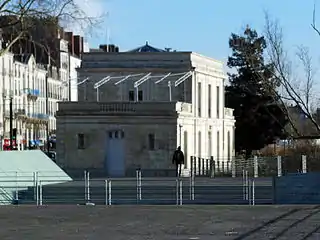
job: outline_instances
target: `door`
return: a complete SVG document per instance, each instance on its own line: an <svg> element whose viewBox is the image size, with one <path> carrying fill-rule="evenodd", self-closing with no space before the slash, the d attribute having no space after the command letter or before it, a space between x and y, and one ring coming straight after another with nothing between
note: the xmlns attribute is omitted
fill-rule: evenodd
<svg viewBox="0 0 320 240"><path fill-rule="evenodd" d="M125 153L124 144L124 132L120 130L117 130L113 131L109 131L107 134L106 165L106 169L109 177L123 177L125 174L125 161L124 156L125 158L124 151Z"/></svg>

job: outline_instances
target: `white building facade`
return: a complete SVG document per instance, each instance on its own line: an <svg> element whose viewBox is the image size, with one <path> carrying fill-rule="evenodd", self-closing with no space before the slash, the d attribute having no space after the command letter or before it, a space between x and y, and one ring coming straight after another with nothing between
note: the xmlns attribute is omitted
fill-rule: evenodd
<svg viewBox="0 0 320 240"><path fill-rule="evenodd" d="M127 52L108 53L104 52L92 52L84 54L82 65L79 71L79 103L62 103L57 114L57 148L61 149L57 154L58 163L66 169L105 169L108 175L124 175L133 171L138 167L146 170L155 171L173 168L171 161L172 155L177 146L181 146L186 156L185 169L191 169L190 157L211 158L225 162L230 161L234 155L234 123L233 110L224 107L224 83L226 76L223 70L223 63L207 57L191 52L166 52L147 45L140 48Z"/></svg>
<svg viewBox="0 0 320 240"><path fill-rule="evenodd" d="M31 148L39 147L43 146L46 140L46 126L49 122L49 132L54 132L56 128L55 117L55 112L58 107L58 101L61 101L64 97L62 94L64 90L58 73L53 68L48 75L48 86L46 85L47 71L44 66L38 65L32 55L14 55L10 53L6 53L0 56L0 124L1 148L5 147L10 139L10 99L12 99L12 128L16 130L16 148L20 150ZM48 112L46 107L48 98Z"/></svg>
<svg viewBox="0 0 320 240"><path fill-rule="evenodd" d="M70 84L69 90L70 98L71 101L78 101L78 73L76 69L80 67L81 63L81 59L77 57L74 56L70 56L70 80L69 84Z"/></svg>

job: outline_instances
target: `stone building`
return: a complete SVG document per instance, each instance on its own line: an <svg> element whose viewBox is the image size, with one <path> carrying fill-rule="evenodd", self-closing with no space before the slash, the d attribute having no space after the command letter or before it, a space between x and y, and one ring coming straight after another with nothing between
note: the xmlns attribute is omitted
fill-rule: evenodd
<svg viewBox="0 0 320 240"><path fill-rule="evenodd" d="M59 104L59 110L57 114L57 162L66 170L77 170L90 169L105 172L110 176L120 176L132 174L136 168L141 168L146 173L154 174L162 172L173 167L171 161L173 152L179 144L186 155L185 170L186 175L190 167L190 156L196 156L206 158L212 156L216 159L226 161L234 155L234 123L233 110L224 107L224 81L226 76L223 70L223 63L193 52L175 52L158 49L146 44L146 45L128 52L111 52L99 51L84 53L81 68L79 68L78 98L79 102L64 102Z"/></svg>

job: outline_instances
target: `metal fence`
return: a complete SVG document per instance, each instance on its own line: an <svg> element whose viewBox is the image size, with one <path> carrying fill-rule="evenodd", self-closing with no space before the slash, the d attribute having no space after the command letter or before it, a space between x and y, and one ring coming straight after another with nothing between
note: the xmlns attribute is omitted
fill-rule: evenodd
<svg viewBox="0 0 320 240"><path fill-rule="evenodd" d="M198 177L202 176L214 178L215 177L238 177L242 175L244 170L248 172L249 176L254 177L267 177L280 176L284 175L288 173L296 173L298 172L305 173L309 171L319 171L317 161L312 158L308 158L304 155L291 157L285 156L286 157L279 156L263 157L255 156L251 158L246 159L241 157L235 157L231 159L221 159L215 160L213 157L209 158L201 158L192 156L190 160L191 164L190 171L190 175Z"/></svg>
<svg viewBox="0 0 320 240"><path fill-rule="evenodd" d="M0 195L2 200L1 204L24 204L47 205L57 204L100 205L136 204L151 205L149 204L162 205L206 204L271 204L273 200L272 193L272 179L251 178L246 170L242 177L234 178L196 178L192 176L184 178L173 178L169 177L155 178L147 178L143 177L142 172L138 170L135 178L124 178L90 179L90 172L85 172L83 179L57 183L56 179L35 180L25 179L8 180L4 179L0 179Z"/></svg>

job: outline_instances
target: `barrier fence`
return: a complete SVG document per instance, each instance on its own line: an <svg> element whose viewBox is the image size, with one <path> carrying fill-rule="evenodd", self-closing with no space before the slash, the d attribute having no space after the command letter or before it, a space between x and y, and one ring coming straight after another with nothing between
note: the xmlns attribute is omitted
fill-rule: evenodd
<svg viewBox="0 0 320 240"><path fill-rule="evenodd" d="M248 171L243 171L243 177L235 179L231 178L227 181L222 181L218 179L197 179L193 176L186 178L144 178L141 171L137 170L135 178L128 178L90 179L90 172L85 172L83 180L77 180L62 182L58 182L54 179L37 180L37 178L33 179L18 179L14 181L10 180L1 179L1 190L2 204L33 204L38 205L65 204L92 205L136 204L176 205L193 204L247 204L251 205L260 204L268 204L272 203L272 181L265 182L249 177Z"/></svg>
<svg viewBox="0 0 320 240"><path fill-rule="evenodd" d="M208 158L202 158L191 156L190 159L190 174L198 177L202 176L211 178L216 177L227 176L235 178L241 176L243 170L248 171L249 175L256 178L259 177L265 177L282 176L288 173L296 173L298 172L305 173L313 169L312 161L308 166L308 161L307 156L303 155L298 158L293 159L288 157L277 156L267 157L261 157L255 156L252 158L247 159L241 158L225 159L221 159L215 160L214 157Z"/></svg>
<svg viewBox="0 0 320 240"><path fill-rule="evenodd" d="M119 204L174 204L178 205L187 204L273 204L274 189L271 176L282 176L289 172L298 172L305 173L315 168L309 166L307 156L301 156L299 160L292 163L288 158L277 156L269 158L236 159L222 163L211 158L207 159L191 157L190 174L186 177L179 178L171 177L143 177L143 170L136 170L136 177L130 178L120 178L94 179L90 177L90 172L86 171L82 179L71 180L57 175L59 173L49 172L0 172L0 204L71 204L104 204L108 205ZM222 173L228 173L230 177L219 177Z"/></svg>

